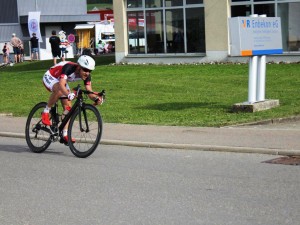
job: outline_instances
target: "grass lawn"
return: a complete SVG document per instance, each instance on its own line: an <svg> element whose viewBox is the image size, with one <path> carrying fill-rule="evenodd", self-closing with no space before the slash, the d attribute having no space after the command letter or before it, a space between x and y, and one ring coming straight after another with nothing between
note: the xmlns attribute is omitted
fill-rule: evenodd
<svg viewBox="0 0 300 225"><path fill-rule="evenodd" d="M111 65L114 60L114 56L97 57L97 66L92 76L93 89L99 91L105 88L107 95L107 101L99 108L105 122L139 124L173 125L180 126L220 126L293 116L300 114L300 97L299 93L300 81L300 64L267 64L266 99L279 99L280 107L264 111L252 113L231 113L232 104L248 101L248 64L198 65ZM1 100L0 113L11 113L15 116L27 116L32 107L38 102L48 100L49 92L47 92L42 83L42 77L44 73L52 64L52 60L39 62L27 62L10 67L0 69L0 78L2 86L0 90ZM70 83L71 88L77 83Z"/></svg>

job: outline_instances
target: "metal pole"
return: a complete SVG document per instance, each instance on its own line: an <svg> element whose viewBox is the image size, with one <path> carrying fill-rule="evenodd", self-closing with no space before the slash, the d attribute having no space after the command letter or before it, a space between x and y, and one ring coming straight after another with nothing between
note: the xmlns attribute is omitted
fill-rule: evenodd
<svg viewBox="0 0 300 225"><path fill-rule="evenodd" d="M257 68L258 56L252 56L249 61L249 73L248 90L248 101L249 103L253 103L256 102L256 93L257 75Z"/></svg>
<svg viewBox="0 0 300 225"><path fill-rule="evenodd" d="M264 55L259 57L258 66L258 70L257 87L257 101L264 101L265 99L265 89L266 71L266 55Z"/></svg>
<svg viewBox="0 0 300 225"><path fill-rule="evenodd" d="M258 56L251 56L249 62L249 68L248 93L248 101L249 103L253 103L256 102L256 92L257 80L257 76ZM258 15L256 14L254 14L249 17L258 17Z"/></svg>
<svg viewBox="0 0 300 225"><path fill-rule="evenodd" d="M261 55L263 56L259 56L258 60L257 85L256 101L264 101L265 99L265 89L266 71L266 55ZM259 17L266 17L265 13L264 15L260 15Z"/></svg>

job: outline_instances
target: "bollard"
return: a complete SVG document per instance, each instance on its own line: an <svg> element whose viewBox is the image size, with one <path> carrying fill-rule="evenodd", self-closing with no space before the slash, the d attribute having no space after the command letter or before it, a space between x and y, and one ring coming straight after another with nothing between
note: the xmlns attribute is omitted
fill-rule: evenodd
<svg viewBox="0 0 300 225"><path fill-rule="evenodd" d="M256 96L256 100L257 102L266 100L265 99L265 91L266 73L266 55L263 55L258 57L258 62L257 75L257 79ZM267 17L265 14L263 15L258 16L260 17Z"/></svg>
<svg viewBox="0 0 300 225"><path fill-rule="evenodd" d="M256 99L257 77L258 57L258 56L251 56L249 60L249 70L248 87L248 103L251 103L249 104L256 102L257 97ZM254 14L249 17L258 17L258 15L256 14Z"/></svg>
<svg viewBox="0 0 300 225"><path fill-rule="evenodd" d="M257 78L257 72L258 56L251 56L249 62L249 68L248 93L248 101L250 104L256 102L256 96Z"/></svg>
<svg viewBox="0 0 300 225"><path fill-rule="evenodd" d="M257 90L256 97L256 101L264 101L265 99L265 91L266 73L266 55L263 55L258 57L258 68L257 79L257 83L256 92Z"/></svg>

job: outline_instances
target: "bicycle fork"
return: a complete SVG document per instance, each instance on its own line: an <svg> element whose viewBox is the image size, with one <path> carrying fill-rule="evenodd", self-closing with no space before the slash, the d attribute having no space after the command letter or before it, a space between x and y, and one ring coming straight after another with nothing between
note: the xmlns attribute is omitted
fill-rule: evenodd
<svg viewBox="0 0 300 225"><path fill-rule="evenodd" d="M82 108L80 108L79 113L79 123L80 131L83 132L85 131L87 134L89 131L89 125L87 119L86 111L83 109L82 111ZM86 129L83 129L82 120L82 113L83 115L84 120L86 127Z"/></svg>

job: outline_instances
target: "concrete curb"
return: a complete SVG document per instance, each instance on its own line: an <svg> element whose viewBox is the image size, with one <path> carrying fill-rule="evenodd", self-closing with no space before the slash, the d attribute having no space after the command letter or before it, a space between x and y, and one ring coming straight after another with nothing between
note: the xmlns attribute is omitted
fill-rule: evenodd
<svg viewBox="0 0 300 225"><path fill-rule="evenodd" d="M300 116L293 116L289 117L279 118L274 119L270 119L258 121L254 122L244 123L234 125L222 126L223 128L230 127L236 127L249 126L260 125L277 124L288 122L293 122L298 121L300 120Z"/></svg>
<svg viewBox="0 0 300 225"><path fill-rule="evenodd" d="M136 147L157 148L163 148L183 150L188 150L211 151L222 152L245 153L268 154L272 155L295 156L300 156L300 150L292 150L272 149L262 148L240 147L225 146L205 145L184 144L164 143L144 142L134 141L114 140L102 139L100 143L104 145L116 145ZM25 139L25 134L8 132L0 132L0 136L5 137L21 138Z"/></svg>

